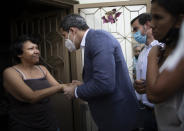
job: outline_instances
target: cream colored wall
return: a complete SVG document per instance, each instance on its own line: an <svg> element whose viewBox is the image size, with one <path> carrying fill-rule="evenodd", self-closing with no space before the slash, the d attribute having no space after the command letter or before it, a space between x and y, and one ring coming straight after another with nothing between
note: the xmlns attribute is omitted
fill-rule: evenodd
<svg viewBox="0 0 184 131"><path fill-rule="evenodd" d="M120 1L120 0L78 0L80 4L85 4L94 3L98 3L107 2L111 2ZM126 0L122 0L121 1L125 1Z"/></svg>

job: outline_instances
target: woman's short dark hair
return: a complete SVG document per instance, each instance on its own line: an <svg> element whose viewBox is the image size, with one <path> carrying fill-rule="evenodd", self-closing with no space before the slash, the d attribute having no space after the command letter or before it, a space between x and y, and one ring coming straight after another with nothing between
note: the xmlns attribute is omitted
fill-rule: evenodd
<svg viewBox="0 0 184 131"><path fill-rule="evenodd" d="M171 15L176 16L182 14L184 14L184 0L152 0L152 3L157 2L158 4L159 5L166 9L170 14L171 12Z"/></svg>
<svg viewBox="0 0 184 131"><path fill-rule="evenodd" d="M19 63L21 62L20 58L17 56L20 55L24 52L23 51L22 49L25 42L29 41L35 44L39 43L38 42L38 39L36 39L32 36L24 35L22 35L18 37L15 41L10 47L10 51L14 62Z"/></svg>
<svg viewBox="0 0 184 131"><path fill-rule="evenodd" d="M69 32L70 28L71 27L75 27L79 29L80 30L87 30L89 27L86 22L84 18L81 16L77 14L71 14L66 16L65 16L61 22L60 27L60 29L61 27L64 31Z"/></svg>

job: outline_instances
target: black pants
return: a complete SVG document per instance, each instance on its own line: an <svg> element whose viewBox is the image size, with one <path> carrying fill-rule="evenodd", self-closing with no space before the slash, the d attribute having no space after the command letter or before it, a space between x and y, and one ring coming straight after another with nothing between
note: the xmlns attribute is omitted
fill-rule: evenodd
<svg viewBox="0 0 184 131"><path fill-rule="evenodd" d="M0 131L8 131L8 115L0 115Z"/></svg>
<svg viewBox="0 0 184 131"><path fill-rule="evenodd" d="M138 113L137 126L138 127L134 130L132 131L140 131L138 130L145 131L158 131L155 117L154 110L154 109L142 104L141 102L140 105Z"/></svg>

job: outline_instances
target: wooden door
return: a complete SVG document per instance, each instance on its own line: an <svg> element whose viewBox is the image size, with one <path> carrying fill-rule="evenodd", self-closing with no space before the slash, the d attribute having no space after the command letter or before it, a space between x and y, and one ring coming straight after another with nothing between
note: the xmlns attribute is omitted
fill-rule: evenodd
<svg viewBox="0 0 184 131"><path fill-rule="evenodd" d="M71 81L70 74L70 65L69 54L67 50L64 46L64 41L60 34L59 34L58 30L61 18L67 14L67 10L66 9L62 9L58 11L57 11L33 15L29 15L23 16L13 21L12 20L11 28L11 32L12 40L13 40L18 36L22 34L27 34L36 36L40 39L39 48L41 52L41 63L43 63L49 70L54 77L61 83L67 83ZM63 94L59 93L54 96L50 99L53 103L54 108L56 112L56 116L59 121L59 125L62 131L73 131L73 112L72 101L68 100Z"/></svg>

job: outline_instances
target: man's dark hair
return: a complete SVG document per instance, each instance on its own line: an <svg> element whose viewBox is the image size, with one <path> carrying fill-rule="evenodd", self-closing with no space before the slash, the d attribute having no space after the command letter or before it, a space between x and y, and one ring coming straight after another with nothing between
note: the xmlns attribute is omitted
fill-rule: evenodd
<svg viewBox="0 0 184 131"><path fill-rule="evenodd" d="M152 3L153 3L157 2L158 4L159 5L165 9L170 13L172 14L170 15L177 16L181 14L184 14L184 0L152 0L151 4Z"/></svg>
<svg viewBox="0 0 184 131"><path fill-rule="evenodd" d="M132 20L131 21L131 26L139 17L139 15L137 16Z"/></svg>
<svg viewBox="0 0 184 131"><path fill-rule="evenodd" d="M32 36L25 35L21 35L21 36L17 38L13 44L11 45L10 50L13 60L14 61L17 63L20 63L21 62L19 57L17 56L20 55L24 52L23 51L22 49L25 42L29 41L35 44L39 43L38 42L38 39L36 39Z"/></svg>
<svg viewBox="0 0 184 131"><path fill-rule="evenodd" d="M152 18L150 14L148 13L143 13L141 14L136 17L131 21L131 26L138 18L139 23L142 25L144 25L147 21L151 21Z"/></svg>
<svg viewBox="0 0 184 131"><path fill-rule="evenodd" d="M80 30L87 30L89 27L86 23L85 19L81 16L77 14L72 14L65 16L61 22L60 27L60 29L61 27L64 31L69 32L70 27L75 27L79 29Z"/></svg>

